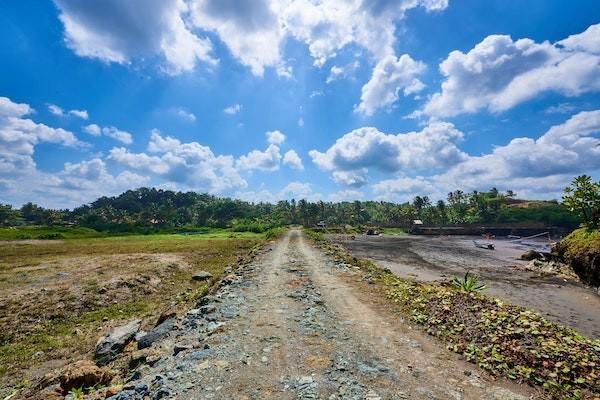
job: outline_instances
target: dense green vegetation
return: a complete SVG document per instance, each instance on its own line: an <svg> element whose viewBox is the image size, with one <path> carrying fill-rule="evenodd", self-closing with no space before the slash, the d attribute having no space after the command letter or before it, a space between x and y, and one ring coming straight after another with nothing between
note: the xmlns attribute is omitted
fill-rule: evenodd
<svg viewBox="0 0 600 400"><path fill-rule="evenodd" d="M569 210L578 214L582 219L584 224L590 228L596 228L600 227L600 182L593 182L590 177L585 174L574 179L570 187L566 187L563 199L564 203Z"/></svg>
<svg viewBox="0 0 600 400"><path fill-rule="evenodd" d="M556 249L564 261L568 263L582 280L586 283L595 287L600 286L600 230L584 227L574 231L560 242L557 244Z"/></svg>
<svg viewBox="0 0 600 400"><path fill-rule="evenodd" d="M564 261L568 263L582 280L588 284L596 287L600 286L600 182L593 182L589 176L583 175L574 179L570 187L566 188L563 200L568 209L580 216L583 221L582 228L574 231L556 246L557 251Z"/></svg>
<svg viewBox="0 0 600 400"><path fill-rule="evenodd" d="M9 205L0 205L0 226L31 226L60 227L71 226L88 228L94 231L113 234L132 233L172 233L198 231L198 227L225 228L233 231L262 233L272 228L289 224L300 224L311 226L322 220L328 225L345 225L410 226L413 220L420 219L426 224L455 224L479 222L493 223L498 222L541 222L548 225L568 227L576 227L582 220L558 202L529 202L515 199L515 194L510 191L503 193L493 188L487 192L465 193L459 190L449 193L446 201L441 200L433 204L427 196L416 196L413 201L400 204L380 201L330 202L310 202L303 200L280 201L276 204L264 203L254 203L192 192L183 193L151 188L139 188L114 197L102 197L88 205L84 205L73 210L59 210L45 209L29 202L17 210ZM42 227L33 230L2 234L11 238L35 238L56 233L56 238L67 237L74 231L59 231L53 230L43 233ZM79 231L75 234L88 237L98 235L91 231Z"/></svg>

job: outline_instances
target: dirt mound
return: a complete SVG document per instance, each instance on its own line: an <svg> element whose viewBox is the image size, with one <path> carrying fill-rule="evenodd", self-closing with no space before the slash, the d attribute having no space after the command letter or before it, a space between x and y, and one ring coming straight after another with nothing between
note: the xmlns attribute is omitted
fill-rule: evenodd
<svg viewBox="0 0 600 400"><path fill-rule="evenodd" d="M572 268L582 281L591 286L596 287L600 287L600 230L595 230L583 228L576 230L556 245L556 251Z"/></svg>

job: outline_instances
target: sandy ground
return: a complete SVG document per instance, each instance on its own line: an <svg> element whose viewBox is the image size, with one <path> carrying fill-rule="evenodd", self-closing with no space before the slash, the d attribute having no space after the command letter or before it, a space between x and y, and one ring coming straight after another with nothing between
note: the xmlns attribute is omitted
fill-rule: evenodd
<svg viewBox="0 0 600 400"><path fill-rule="evenodd" d="M578 282L552 277L540 277L531 272L520 270L512 266L525 263L518 258L530 248L499 239L494 240L496 250L487 250L474 247L472 243L473 237L449 236L402 236L398 237L376 236L357 236L355 240L345 235L329 236L335 242L341 244L357 257L370 259L379 265L388 268L398 275L424 281L436 281L464 275L466 271L478 274L488 286L487 293L513 303L539 311L551 320L574 328L590 338L600 338L600 297L591 289Z"/></svg>
<svg viewBox="0 0 600 400"><path fill-rule="evenodd" d="M183 317L178 329L157 346L168 355L152 366L141 370L142 377L124 388L121 399L161 398L192 399L454 399L522 400L536 397L531 388L501 380L495 381L472 365L462 361L391 311L378 287L362 281L362 274L330 260L310 244L300 231L293 229L274 243L253 263L239 267L231 284L222 288ZM184 349L175 355L175 349Z"/></svg>

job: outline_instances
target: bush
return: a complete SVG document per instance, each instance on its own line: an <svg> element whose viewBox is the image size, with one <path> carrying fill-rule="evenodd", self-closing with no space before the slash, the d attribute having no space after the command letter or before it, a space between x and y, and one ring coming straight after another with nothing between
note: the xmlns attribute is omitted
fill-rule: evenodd
<svg viewBox="0 0 600 400"><path fill-rule="evenodd" d="M556 245L556 250L561 257L571 266L576 274L586 283L596 287L600 286L600 230L596 229L581 228L574 231L560 242Z"/></svg>
<svg viewBox="0 0 600 400"><path fill-rule="evenodd" d="M454 277L451 283L453 287L459 290L466 292L479 292L485 290L486 286L483 282L480 281L478 276L466 272L463 279L459 279L458 277Z"/></svg>
<svg viewBox="0 0 600 400"><path fill-rule="evenodd" d="M266 231L265 236L265 237L267 240L271 240L276 238L282 234L285 230L286 229L282 227L278 227L276 228L272 228Z"/></svg>
<svg viewBox="0 0 600 400"><path fill-rule="evenodd" d="M52 233L47 233L39 235L37 238L41 240L50 240L65 239L65 237L63 234L56 232Z"/></svg>

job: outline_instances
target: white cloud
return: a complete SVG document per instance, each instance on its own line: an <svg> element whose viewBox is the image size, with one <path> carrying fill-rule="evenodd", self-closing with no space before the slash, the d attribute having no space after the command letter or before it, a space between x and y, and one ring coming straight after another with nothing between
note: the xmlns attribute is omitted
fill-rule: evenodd
<svg viewBox="0 0 600 400"><path fill-rule="evenodd" d="M226 45L234 57L242 64L248 66L255 75L262 76L266 67L273 67L280 76L291 77L291 72L282 60L282 49L286 38L291 37L306 44L317 66L321 66L343 48L349 45L356 45L367 50L376 60L393 52L395 41L395 23L404 18L406 10L421 6L428 11L437 11L447 8L447 0L402 0L398 1L334 0L323 1L313 0L280 1L274 0L243 0L233 1L211 0L191 0L191 15L194 26L201 29L215 32Z"/></svg>
<svg viewBox="0 0 600 400"><path fill-rule="evenodd" d="M337 170L332 172L332 179L338 184L351 187L361 187L367 184L368 180L367 176L368 172L368 168L359 168L351 171Z"/></svg>
<svg viewBox="0 0 600 400"><path fill-rule="evenodd" d="M174 108L173 111L175 115L183 120L190 122L195 122L197 118L195 114L184 109L179 107L180 108Z"/></svg>
<svg viewBox="0 0 600 400"><path fill-rule="evenodd" d="M96 124L89 124L83 128L84 131L89 134L96 137L101 136L102 132L101 128Z"/></svg>
<svg viewBox="0 0 600 400"><path fill-rule="evenodd" d="M309 51L318 66L324 65L327 60L335 56L339 50L350 44L356 45L368 51L376 60L394 53L395 35L395 25L397 21L403 19L406 11L416 7L423 7L429 11L441 10L447 7L447 1L409 0L392 1L334 0L327 1L299 0L290 3L282 12L285 27L295 38L304 42L308 45Z"/></svg>
<svg viewBox="0 0 600 400"><path fill-rule="evenodd" d="M280 197L289 199L293 198L298 199L308 199L314 196L314 194L310 183L295 182L291 182L282 189L279 194Z"/></svg>
<svg viewBox="0 0 600 400"><path fill-rule="evenodd" d="M81 119L87 120L89 117L87 110L79 110L75 109L67 111L60 107L54 104L48 104L47 106L49 111L54 115L61 117L64 117L69 115L74 116Z"/></svg>
<svg viewBox="0 0 600 400"><path fill-rule="evenodd" d="M362 87L361 101L355 110L360 113L367 116L372 116L377 109L392 106L398 99L399 92L402 90L404 97L418 92L424 88L424 84L417 78L426 68L422 62L413 60L409 55L405 54L397 58L393 55L386 56L379 61L375 67L371 79Z"/></svg>
<svg viewBox="0 0 600 400"><path fill-rule="evenodd" d="M571 97L584 93L600 90L600 56L598 34L600 25L594 25L584 32L553 44L547 42L537 43L530 39L520 39L516 41L505 35L490 35L468 52L453 51L440 65L440 70L445 78L440 92L434 94L424 108L426 114L442 117L454 116L463 113L473 113L483 109L493 112L500 112L511 108L544 92L554 92Z"/></svg>
<svg viewBox="0 0 600 400"><path fill-rule="evenodd" d="M589 27L583 32L579 34L571 35L567 38L557 43L565 48L577 51L582 51L596 54L600 54L600 23Z"/></svg>
<svg viewBox="0 0 600 400"><path fill-rule="evenodd" d="M62 208L79 206L92 201L101 196L114 195L130 189L142 186L148 183L149 178L127 171L123 171L116 175L111 175L107 170L103 160L96 158L90 160L73 163L65 163L63 169L57 172L47 173L34 169L26 171L20 175L18 179L10 178L0 180L4 190L3 194L4 200L16 205L31 201L46 207Z"/></svg>
<svg viewBox="0 0 600 400"><path fill-rule="evenodd" d="M360 0L236 0L131 0L124 2L117 0L106 0L101 5L75 0L55 0L60 12L59 17L63 24L67 46L80 56L96 58L108 63L127 64L134 61L143 62L154 55L164 59L164 69L169 73L175 74L192 70L199 60L212 67L219 62L212 55L212 43L208 38L198 36L199 31L214 33L229 50L232 56L258 76L263 76L265 68L273 68L279 77L292 78L292 67L282 58L286 39L291 38L306 44L316 66L322 66L344 48L351 45L364 49L376 60L394 53L396 24L405 17L405 12L418 6L430 11L444 10L448 4L447 0L378 0L374 1Z"/></svg>
<svg viewBox="0 0 600 400"><path fill-rule="evenodd" d="M218 62L211 56L212 46L209 39L199 37L188 29L184 17L189 11L186 1L180 0L130 0L125 2L118 0L107 0L100 3L71 0L54 0L60 11L59 17L64 26L66 43L78 56L96 58L108 63L126 64L134 60L142 60L149 56L160 56L164 61L163 70L170 74L176 74L194 69L197 61L201 61L213 67Z"/></svg>
<svg viewBox="0 0 600 400"><path fill-rule="evenodd" d="M89 116L87 110L78 110L74 109L69 111L69 114L81 119L86 120L88 120Z"/></svg>
<svg viewBox="0 0 600 400"><path fill-rule="evenodd" d="M128 145L133 143L133 137L129 132L123 131L111 126L107 127L100 127L96 124L89 124L82 129L90 135L98 137L102 135L109 137L120 142Z"/></svg>
<svg viewBox="0 0 600 400"><path fill-rule="evenodd" d="M342 202L344 201L349 202L358 200L362 200L364 197L364 193L358 190L347 189L336 192L332 193L328 196L329 201L336 202Z"/></svg>
<svg viewBox="0 0 600 400"><path fill-rule="evenodd" d="M512 139L507 145L495 147L491 153L468 157L442 173L427 177L410 178L400 174L399 178L385 180L373 186L374 191L379 193L381 197L391 199L405 199L416 194L428 194L439 199L445 193L458 188L462 190L487 190L494 185L501 190L515 190L520 196L532 198L560 198L563 188L567 186L575 175L600 170L600 110L577 113L563 123L552 127L537 139L523 137Z"/></svg>
<svg viewBox="0 0 600 400"><path fill-rule="evenodd" d="M298 170L303 170L304 168L303 164L301 159L295 150L289 150L284 154L283 159L283 164L293 169Z"/></svg>
<svg viewBox="0 0 600 400"><path fill-rule="evenodd" d="M48 109L53 115L60 116L60 117L65 116L64 110L60 107L54 104L48 104Z"/></svg>
<svg viewBox="0 0 600 400"><path fill-rule="evenodd" d="M356 71L360 66L359 60L354 62L347 64L343 66L339 66L335 65L331 67L330 72L326 80L327 84L339 79L347 79L352 77Z"/></svg>
<svg viewBox="0 0 600 400"><path fill-rule="evenodd" d="M234 104L228 107L227 107L223 110L224 112L225 113L229 115L234 115L238 113L242 110L243 106L240 104Z"/></svg>
<svg viewBox="0 0 600 400"><path fill-rule="evenodd" d="M78 140L73 133L59 128L52 128L25 118L34 111L26 104L15 103L5 97L0 97L0 182L3 200L17 205L31 200L45 206L54 207L77 206L95 199L101 195L111 195L145 183L148 178L126 171L114 176L107 172L104 161L98 158L76 163L65 163L63 169L56 172L48 173L38 170L33 158L36 145L40 143L53 143L69 147L83 147L87 145Z"/></svg>
<svg viewBox="0 0 600 400"><path fill-rule="evenodd" d="M273 130L275 131L269 131L265 133L265 134L267 138L267 142L270 144L280 145L281 144L285 141L286 137L282 132L278 130Z"/></svg>
<svg viewBox="0 0 600 400"><path fill-rule="evenodd" d="M132 136L129 132L123 131L111 126L112 127L103 127L102 130L103 135L107 136L121 142L125 144L131 144L133 141Z"/></svg>
<svg viewBox="0 0 600 400"><path fill-rule="evenodd" d="M85 143L79 141L73 133L61 128L53 128L43 124L37 123L26 117L34 112L28 104L20 103L15 103L6 97L0 97L0 175L5 175L12 177L25 172L35 170L35 164L33 157L35 146L41 143L51 143L69 147L86 147Z"/></svg>
<svg viewBox="0 0 600 400"><path fill-rule="evenodd" d="M234 158L229 155L215 155L210 148L195 142L183 143L177 139L169 136L164 137L158 130L153 130L147 149L152 155L144 153L134 153L124 148L112 148L107 159L117 164L153 175L168 183L176 184L182 190L193 190L201 192L218 193L227 193L233 190L245 188L248 184L239 174L235 166Z"/></svg>
<svg viewBox="0 0 600 400"><path fill-rule="evenodd" d="M463 133L455 128L452 124L441 122L433 122L418 132L410 132L396 135L383 133L372 127L365 127L353 130L340 138L324 153L312 149L309 154L315 164L324 170L332 172L334 180L339 183L354 186L360 186L366 182L366 174L369 168L374 168L384 172L391 173L407 170L418 170L447 167L459 163L468 156L457 147L457 143L463 139Z"/></svg>
<svg viewBox="0 0 600 400"><path fill-rule="evenodd" d="M247 154L240 157L236 162L236 168L243 170L250 170L273 171L279 170L281 157L279 146L272 144L270 144L265 151L253 150Z"/></svg>
<svg viewBox="0 0 600 400"><path fill-rule="evenodd" d="M543 111L547 114L567 114L573 112L576 108L575 106L569 103L559 103L559 104L548 107Z"/></svg>
<svg viewBox="0 0 600 400"><path fill-rule="evenodd" d="M433 182L429 179L422 177L415 177L413 178L402 175L396 178L383 180L373 185L371 190L376 194L378 199L387 201L402 202L411 201L415 195L427 195L431 198L444 198L444 192L440 192Z"/></svg>
<svg viewBox="0 0 600 400"><path fill-rule="evenodd" d="M199 28L217 33L220 39L227 45L233 56L243 64L249 67L255 75L263 76L265 66L278 66L281 61L280 44L285 34L276 13L279 6L276 2L261 0L239 0L235 1L209 0L194 0L190 2L192 19L193 24Z"/></svg>

